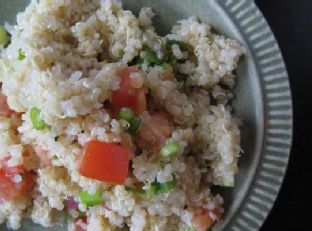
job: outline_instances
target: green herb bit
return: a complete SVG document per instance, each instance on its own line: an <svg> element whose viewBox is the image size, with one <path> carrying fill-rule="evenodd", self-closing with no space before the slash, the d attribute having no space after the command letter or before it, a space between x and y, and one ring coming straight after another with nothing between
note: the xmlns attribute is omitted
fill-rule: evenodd
<svg viewBox="0 0 312 231"><path fill-rule="evenodd" d="M176 181L174 178L173 180L168 182L162 183L157 183L159 184L159 188L157 192L158 194L163 193L167 193L174 189L176 185Z"/></svg>
<svg viewBox="0 0 312 231"><path fill-rule="evenodd" d="M98 205L102 203L102 195L101 191L97 190L95 194L90 194L86 191L81 192L79 196L81 201L86 205L86 206L91 207Z"/></svg>
<svg viewBox="0 0 312 231"><path fill-rule="evenodd" d="M143 198L148 200L152 198L157 195L157 192L159 189L158 185L154 185L152 184L149 190L138 189L134 192L138 195Z"/></svg>
<svg viewBox="0 0 312 231"><path fill-rule="evenodd" d="M145 58L151 67L152 66L156 64L159 65L164 62L162 59L159 59L155 51L148 47L149 46L144 46L144 51L146 52L146 56Z"/></svg>
<svg viewBox="0 0 312 231"><path fill-rule="evenodd" d="M7 32L4 28L4 27L0 25L0 45L5 45L3 46L7 45L10 39L10 38Z"/></svg>
<svg viewBox="0 0 312 231"><path fill-rule="evenodd" d="M18 50L18 55L17 59L20 61L21 61L25 58L25 54L23 50L21 49Z"/></svg>
<svg viewBox="0 0 312 231"><path fill-rule="evenodd" d="M179 82L186 81L187 79L187 75L185 74L180 73L176 73L175 76L176 80Z"/></svg>
<svg viewBox="0 0 312 231"><path fill-rule="evenodd" d="M180 153L181 151L182 153L182 148L181 144L175 141L173 141L166 144L166 145L162 147L160 151L160 155L163 157L169 158L174 156Z"/></svg>
<svg viewBox="0 0 312 231"><path fill-rule="evenodd" d="M130 122L135 115L135 114L131 108L126 107L122 107L117 114L117 119L119 120L123 119L121 120L126 120L124 121Z"/></svg>
<svg viewBox="0 0 312 231"><path fill-rule="evenodd" d="M46 124L45 121L40 118L40 116L41 110L37 109L39 108L33 107L30 110L30 118L32 122L33 126L36 130L44 130L46 128Z"/></svg>
<svg viewBox="0 0 312 231"><path fill-rule="evenodd" d="M174 44L175 46L175 44L179 46L182 51L187 51L189 46L189 45L181 41L174 40L168 39L166 41L166 49L169 50L171 49Z"/></svg>
<svg viewBox="0 0 312 231"><path fill-rule="evenodd" d="M127 129L130 134L135 134L137 130L138 130L140 126L142 121L140 117L135 116L129 121L129 125L130 125L128 129Z"/></svg>

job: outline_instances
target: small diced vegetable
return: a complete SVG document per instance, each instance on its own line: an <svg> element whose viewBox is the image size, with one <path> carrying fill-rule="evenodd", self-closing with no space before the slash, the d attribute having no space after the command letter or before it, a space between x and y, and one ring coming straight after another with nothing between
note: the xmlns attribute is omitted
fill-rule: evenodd
<svg viewBox="0 0 312 231"><path fill-rule="evenodd" d="M138 189L134 191L136 193L143 198L148 200L152 198L156 195L157 195L157 192L159 188L158 185L152 184L150 189L148 190Z"/></svg>
<svg viewBox="0 0 312 231"><path fill-rule="evenodd" d="M188 50L188 44L185 43L181 41L167 39L166 42L166 49L169 50L171 49L174 44L177 44L180 48L183 52L184 51Z"/></svg>
<svg viewBox="0 0 312 231"><path fill-rule="evenodd" d="M188 229L187 231L198 231L193 227L189 228Z"/></svg>
<svg viewBox="0 0 312 231"><path fill-rule="evenodd" d="M146 111L146 98L144 88L134 88L131 83L131 81L130 74L138 71L138 67L134 66L135 67L129 67L122 70L117 73L120 77L121 81L119 85L119 89L112 91L111 99L110 101L112 105L114 114L117 114L122 107L127 107L132 109L135 113L135 114L139 115L143 112Z"/></svg>
<svg viewBox="0 0 312 231"><path fill-rule="evenodd" d="M159 59L155 51L150 48L151 47L145 46L144 47L144 51L146 52L146 56L145 58L150 66L152 66L156 64L159 65L164 62L162 59Z"/></svg>
<svg viewBox="0 0 312 231"><path fill-rule="evenodd" d="M164 113L152 113L150 114L150 118L148 121L144 121L138 131L137 140L138 145L142 148L147 148L160 149L164 144L169 137L170 137L172 130L171 125L172 127L172 121L169 116L168 116Z"/></svg>
<svg viewBox="0 0 312 231"><path fill-rule="evenodd" d="M162 183L158 183L159 185L159 190L157 192L158 194L163 193L167 193L171 191L171 190L175 188L176 184L176 180L174 178L173 180L168 182Z"/></svg>
<svg viewBox="0 0 312 231"><path fill-rule="evenodd" d="M4 46L8 43L10 39L8 34L6 30L5 30L3 26L0 26L0 45L4 45Z"/></svg>
<svg viewBox="0 0 312 231"><path fill-rule="evenodd" d="M71 196L69 197L65 200L66 207L70 210L77 210L78 208L78 203L73 199L75 198Z"/></svg>
<svg viewBox="0 0 312 231"><path fill-rule="evenodd" d="M26 170L23 166L19 165L10 167L8 166L8 162L9 158L4 159L0 164L1 165L0 170L0 204L2 200L7 201L11 201L21 197L28 196L29 194L33 189L35 185L36 180L34 172ZM15 178L21 177L20 181L16 181Z"/></svg>
<svg viewBox="0 0 312 231"><path fill-rule="evenodd" d="M79 196L81 201L86 205L89 207L92 207L98 205L102 203L102 198L101 191L99 190L97 190L95 194L92 195L90 194L86 191L81 192Z"/></svg>
<svg viewBox="0 0 312 231"><path fill-rule="evenodd" d="M122 107L119 111L117 115L117 119L120 120L121 120L121 119L126 121L129 122L135 115L132 109L127 107Z"/></svg>
<svg viewBox="0 0 312 231"><path fill-rule="evenodd" d="M222 215L221 213L221 209L222 208L218 207L212 210L206 209L208 208L198 207L194 207L189 209L193 214L192 219L192 227L197 231L205 231L210 230L210 229L216 222L216 221L220 219ZM213 213L213 217L211 216Z"/></svg>
<svg viewBox="0 0 312 231"><path fill-rule="evenodd" d="M44 130L46 128L46 124L45 121L40 118L40 116L41 110L37 109L39 108L33 107L30 110L30 118L32 122L33 126L36 130Z"/></svg>
<svg viewBox="0 0 312 231"><path fill-rule="evenodd" d="M38 144L34 144L33 147L33 149L38 158L40 162L40 167L45 167L52 166L52 160L49 154L49 151L43 146Z"/></svg>
<svg viewBox="0 0 312 231"><path fill-rule="evenodd" d="M85 231L87 230L87 226L88 222L87 216L83 215L85 216L80 216L74 220L74 230L72 231Z"/></svg>
<svg viewBox="0 0 312 231"><path fill-rule="evenodd" d="M128 175L129 161L131 151L130 149L117 144L111 143L102 142L95 140L93 140L88 143L85 151L82 156L80 165L79 170L80 174L86 177L94 179L105 182L116 184L124 184L125 181Z"/></svg>
<svg viewBox="0 0 312 231"><path fill-rule="evenodd" d="M129 190L143 198L148 200L152 198L157 195L167 193L171 191L176 186L176 182L174 178L172 181L163 183L160 183L156 181L152 183L149 190L145 190L140 188L138 189L132 189L130 188Z"/></svg>
<svg viewBox="0 0 312 231"><path fill-rule="evenodd" d="M18 53L17 59L20 61L21 61L25 58L25 54L23 50L21 48L20 50L19 48Z"/></svg>
<svg viewBox="0 0 312 231"><path fill-rule="evenodd" d="M135 116L134 112L129 108L125 107L122 107L118 113L117 115L117 119L120 120L124 120L128 122L129 124L129 126L127 130L129 131L129 133L133 134L137 131L140 126L141 122L141 120L139 117Z"/></svg>
<svg viewBox="0 0 312 231"><path fill-rule="evenodd" d="M140 117L135 116L129 121L129 125L130 125L128 129L129 133L131 134L135 134L136 132L139 128L141 124L141 120L142 121Z"/></svg>
<svg viewBox="0 0 312 231"><path fill-rule="evenodd" d="M231 175L227 176L222 176L222 186L227 187L234 187L234 175Z"/></svg>
<svg viewBox="0 0 312 231"><path fill-rule="evenodd" d="M163 147L162 147L160 151L160 155L163 157L169 158L174 156L180 153L181 151L182 153L182 149L181 144L175 141L173 141L168 143Z"/></svg>

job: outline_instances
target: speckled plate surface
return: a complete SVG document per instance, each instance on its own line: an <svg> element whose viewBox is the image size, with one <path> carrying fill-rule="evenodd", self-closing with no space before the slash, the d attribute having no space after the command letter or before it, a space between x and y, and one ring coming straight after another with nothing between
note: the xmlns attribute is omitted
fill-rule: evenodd
<svg viewBox="0 0 312 231"><path fill-rule="evenodd" d="M242 61L237 71L238 83L235 91L236 97L234 101L235 114L242 119L244 124L242 128L242 147L244 151L239 162L240 171L236 178L237 183L234 189L220 190L226 201L224 222L214 228L218 231L251 231L259 229L273 205L281 185L287 166L292 136L292 105L287 72L277 43L266 21L252 0L129 0L124 0L124 7L137 13L142 6L151 6L156 12L155 24L159 33L167 33L176 21L191 16L197 16L204 22L208 22L220 33L238 39L247 47L247 55ZM0 0L0 23L7 21L13 23L17 12L23 10L29 1L23 0ZM49 229L43 228L33 224L26 220L20 230L27 231L61 231L66 230L66 224ZM3 224L0 230L6 230Z"/></svg>

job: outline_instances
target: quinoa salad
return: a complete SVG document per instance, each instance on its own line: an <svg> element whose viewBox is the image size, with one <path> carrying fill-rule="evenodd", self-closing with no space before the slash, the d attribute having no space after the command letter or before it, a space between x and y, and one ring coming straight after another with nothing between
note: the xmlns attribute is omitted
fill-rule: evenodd
<svg viewBox="0 0 312 231"><path fill-rule="evenodd" d="M156 15L150 7L142 8L138 16L122 8L120 1L108 0L38 0L31 2L24 12L17 13L17 25L3 24L0 29L0 222L15 230L21 228L21 219L26 218L45 227L61 224L68 226L68 231L107 231L111 230L150 231L206 231L222 220L225 214L222 196L215 193L214 186L233 187L240 151L240 120L233 116L231 104L235 82L235 71L241 58L245 53L245 48L237 41L215 33L210 26L193 17L179 21L172 28L171 33L163 37L157 34L151 20Z"/></svg>

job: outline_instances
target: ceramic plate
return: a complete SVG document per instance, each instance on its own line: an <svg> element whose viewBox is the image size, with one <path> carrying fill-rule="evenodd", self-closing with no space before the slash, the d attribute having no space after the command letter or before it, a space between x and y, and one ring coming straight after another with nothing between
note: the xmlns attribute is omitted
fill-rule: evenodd
<svg viewBox="0 0 312 231"><path fill-rule="evenodd" d="M237 71L238 81L235 91L236 97L234 101L235 114L243 119L242 136L242 147L244 152L241 157L239 164L240 170L236 180L237 184L233 190L226 189L220 191L225 197L226 205L224 222L215 228L215 230L238 231L250 231L259 229L273 205L283 180L287 166L292 136L292 105L287 72L277 43L265 19L255 4L252 0L131 0L124 0L124 7L133 11L137 14L140 8L144 6L151 6L156 12L155 24L159 33L163 34L167 33L176 21L191 16L197 16L204 22L208 22L220 33L237 39L243 43L247 49L247 55L242 61ZM17 12L23 10L29 1L15 0L0 0L0 23L7 21L14 23ZM26 221L20 230L27 231L62 231L67 229L66 224L49 229L43 228ZM4 224L0 229L5 230Z"/></svg>

